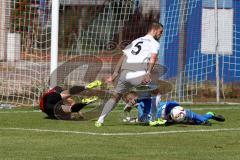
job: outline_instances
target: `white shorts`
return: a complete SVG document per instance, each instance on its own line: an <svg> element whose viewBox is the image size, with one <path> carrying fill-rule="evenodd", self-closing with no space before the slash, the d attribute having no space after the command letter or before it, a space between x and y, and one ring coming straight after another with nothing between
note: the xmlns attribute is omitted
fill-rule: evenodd
<svg viewBox="0 0 240 160"><path fill-rule="evenodd" d="M136 71L122 70L122 73L121 71L120 76L118 80L117 84L115 88L115 92L120 93L122 94L127 92L128 91L133 87L141 84L146 73L146 71Z"/></svg>

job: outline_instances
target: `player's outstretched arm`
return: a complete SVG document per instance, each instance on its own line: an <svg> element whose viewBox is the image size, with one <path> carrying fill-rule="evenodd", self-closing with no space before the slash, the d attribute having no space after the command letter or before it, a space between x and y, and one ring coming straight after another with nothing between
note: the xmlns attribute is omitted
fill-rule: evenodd
<svg viewBox="0 0 240 160"><path fill-rule="evenodd" d="M148 64L148 68L145 76L142 83L145 84L149 83L150 81L151 83L151 76L150 76L154 66L157 60L157 54L153 53L152 55L151 53L151 57L150 60Z"/></svg>
<svg viewBox="0 0 240 160"><path fill-rule="evenodd" d="M122 64L123 62L126 58L126 56L124 55L122 55L117 64L112 75L105 80L107 81L105 82L110 83L115 80L115 79L118 75L121 69Z"/></svg>

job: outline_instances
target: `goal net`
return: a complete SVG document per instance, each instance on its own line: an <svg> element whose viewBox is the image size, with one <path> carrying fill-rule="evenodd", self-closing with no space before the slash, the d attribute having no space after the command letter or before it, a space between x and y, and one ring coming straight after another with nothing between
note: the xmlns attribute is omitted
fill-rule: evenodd
<svg viewBox="0 0 240 160"><path fill-rule="evenodd" d="M228 102L237 102L239 87L239 50L239 34L238 23L240 19L237 13L239 13L239 2L234 0L229 1L191 0L182 1L174 0L166 7L165 29L165 63L169 70L168 75L164 78L172 79L175 87L174 91L170 93L169 97L172 99L184 102L216 102L216 84L219 83L219 92L221 101ZM219 69L217 75L216 73L216 65ZM216 75L219 79L217 83ZM233 86L237 86L234 90ZM219 62L217 63L217 58Z"/></svg>

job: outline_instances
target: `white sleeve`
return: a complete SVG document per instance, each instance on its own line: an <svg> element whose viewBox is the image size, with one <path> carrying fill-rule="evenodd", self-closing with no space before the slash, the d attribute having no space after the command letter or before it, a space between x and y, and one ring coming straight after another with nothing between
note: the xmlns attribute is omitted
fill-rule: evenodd
<svg viewBox="0 0 240 160"><path fill-rule="evenodd" d="M152 43L151 48L151 55L153 53L158 54L158 52L160 48L160 44L156 42L157 43Z"/></svg>
<svg viewBox="0 0 240 160"><path fill-rule="evenodd" d="M131 54L130 53L131 49L132 51L133 42L129 44L122 50L125 55Z"/></svg>

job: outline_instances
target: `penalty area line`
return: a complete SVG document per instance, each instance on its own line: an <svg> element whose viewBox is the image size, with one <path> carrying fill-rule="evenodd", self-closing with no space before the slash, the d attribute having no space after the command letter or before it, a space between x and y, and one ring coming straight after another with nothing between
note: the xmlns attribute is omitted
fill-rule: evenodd
<svg viewBox="0 0 240 160"><path fill-rule="evenodd" d="M187 133L192 133L209 132L217 132L222 131L220 132L235 131L240 131L240 128L230 128L208 129L190 130L181 130L165 131L147 132L135 132L137 133L131 132L107 133L89 132L72 131L62 130L55 130L31 128L0 128L0 130L9 130L24 131L41 132L57 133L74 134L88 135L99 136L131 136L148 135L153 135L170 134Z"/></svg>

